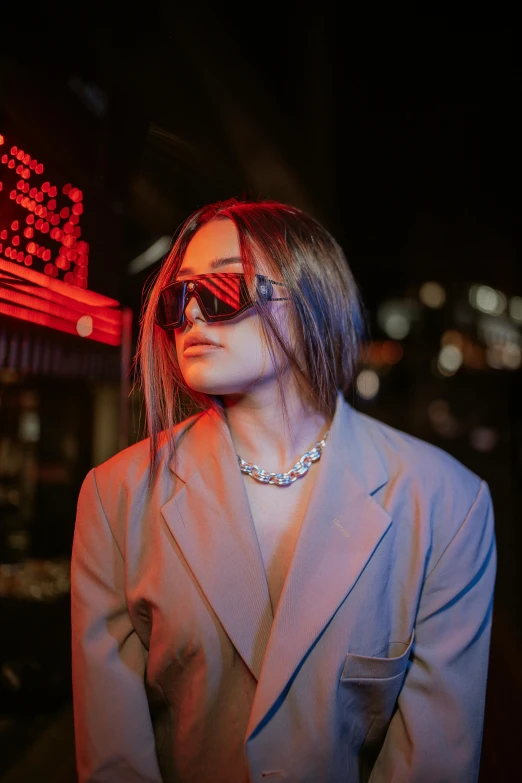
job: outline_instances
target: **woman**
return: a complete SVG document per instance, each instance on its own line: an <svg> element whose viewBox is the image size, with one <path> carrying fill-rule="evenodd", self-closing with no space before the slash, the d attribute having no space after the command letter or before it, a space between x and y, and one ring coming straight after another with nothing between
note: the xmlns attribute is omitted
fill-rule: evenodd
<svg viewBox="0 0 522 783"><path fill-rule="evenodd" d="M80 493L72 559L73 691L79 781L84 782L252 783L269 779L308 783L415 783L469 783L478 776L496 560L493 515L488 485L446 453L355 411L345 399L356 369L363 319L356 288L341 249L322 226L298 210L275 202L241 202L234 199L200 209L185 222L149 293L141 326L139 352L150 435L88 473ZM190 399L197 412L185 418L182 399Z"/></svg>

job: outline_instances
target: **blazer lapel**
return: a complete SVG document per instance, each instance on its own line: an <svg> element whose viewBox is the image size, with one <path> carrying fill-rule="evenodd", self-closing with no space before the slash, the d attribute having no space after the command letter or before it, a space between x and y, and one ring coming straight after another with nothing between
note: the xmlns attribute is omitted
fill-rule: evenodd
<svg viewBox="0 0 522 783"><path fill-rule="evenodd" d="M186 435L175 466L175 473L183 482L175 494L162 508L164 518L198 582L228 635L255 678L259 679L261 667L273 620L268 588L263 562L243 481L227 425L211 410L200 416Z"/></svg>
<svg viewBox="0 0 522 783"><path fill-rule="evenodd" d="M307 654L317 641L339 607L348 595L391 523L390 515L370 496L389 479L384 464L373 442L363 417L352 409L340 394L325 451L316 467L319 471L313 495L304 518L272 626L246 736L247 741L260 731L286 694Z"/></svg>

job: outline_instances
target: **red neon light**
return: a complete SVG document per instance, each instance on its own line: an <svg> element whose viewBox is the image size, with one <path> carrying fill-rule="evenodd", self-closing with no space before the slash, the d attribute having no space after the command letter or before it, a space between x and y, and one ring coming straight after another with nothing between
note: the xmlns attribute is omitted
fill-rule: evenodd
<svg viewBox="0 0 522 783"><path fill-rule="evenodd" d="M75 300L44 288L38 287L28 289L26 283L14 281L13 277L0 273L0 280L4 280L8 281L11 288L27 294L29 289L36 297L62 305L71 311L75 311L78 317L85 314L94 316L100 321L112 326L112 328L107 327L106 330L110 332L119 333L119 329L122 321L122 314L120 310L103 307L94 307L91 305L80 303Z"/></svg>
<svg viewBox="0 0 522 783"><path fill-rule="evenodd" d="M89 290L72 288L67 284L60 280L51 280L41 273L35 270L25 270L12 263L0 259L0 271L9 272L39 285L53 290L79 302L95 306L118 307L119 305L118 301L113 299Z"/></svg>
<svg viewBox="0 0 522 783"><path fill-rule="evenodd" d="M49 327L78 336L80 334L79 329L63 319L30 310L26 308L0 302L0 313L29 322ZM115 346L120 345L121 339L113 335L109 335L94 327L90 334L81 333L84 338Z"/></svg>
<svg viewBox="0 0 522 783"><path fill-rule="evenodd" d="M87 314L85 313L80 314L76 311L48 300L44 300L26 293L11 289L3 288L1 292L1 298L10 302L30 308L36 311L68 321L77 324L79 319ZM113 325L104 321L100 321L94 316L89 315L98 330L103 333L108 335L119 336L121 332L121 327Z"/></svg>

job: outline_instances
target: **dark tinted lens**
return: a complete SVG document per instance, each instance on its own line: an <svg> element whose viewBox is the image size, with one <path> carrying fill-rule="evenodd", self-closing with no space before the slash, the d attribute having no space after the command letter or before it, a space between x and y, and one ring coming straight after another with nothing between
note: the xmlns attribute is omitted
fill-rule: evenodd
<svg viewBox="0 0 522 783"><path fill-rule="evenodd" d="M178 324L181 319L182 312L183 290L185 283L181 282L175 284L162 292L159 299L158 308L157 320L160 325L165 327Z"/></svg>
<svg viewBox="0 0 522 783"><path fill-rule="evenodd" d="M226 315L230 315L236 312L249 300L247 288L242 275L224 274L220 275L212 275L198 280L198 291L204 306L207 312L207 317L217 317Z"/></svg>

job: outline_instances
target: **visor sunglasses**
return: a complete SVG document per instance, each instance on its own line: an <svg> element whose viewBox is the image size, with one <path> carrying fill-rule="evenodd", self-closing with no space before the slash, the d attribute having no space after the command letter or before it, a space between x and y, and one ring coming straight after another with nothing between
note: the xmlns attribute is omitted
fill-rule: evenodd
<svg viewBox="0 0 522 783"><path fill-rule="evenodd" d="M247 309L255 305L249 293L243 273L215 273L196 276L169 284L161 290L155 320L163 330L171 330L183 325L186 305L193 295L196 299L207 322L215 322L231 320ZM255 274L258 298L268 301L287 301L290 299L273 297L273 285L285 287L284 284L271 280L263 275Z"/></svg>

